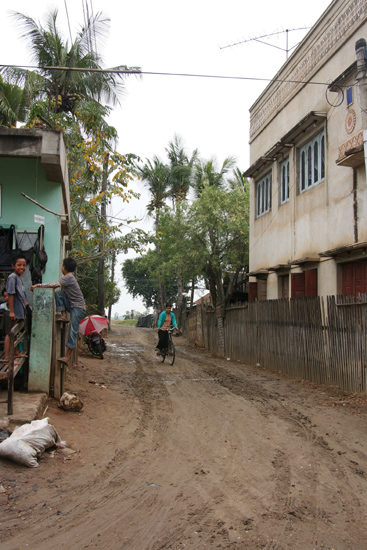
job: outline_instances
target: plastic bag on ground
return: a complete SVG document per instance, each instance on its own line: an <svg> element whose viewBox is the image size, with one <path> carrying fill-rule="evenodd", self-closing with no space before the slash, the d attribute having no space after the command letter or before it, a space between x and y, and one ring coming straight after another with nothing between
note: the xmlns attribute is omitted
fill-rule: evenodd
<svg viewBox="0 0 367 550"><path fill-rule="evenodd" d="M5 458L20 464L30 467L39 467L37 459L46 449L55 445L59 447L64 447L66 442L62 442L54 426L48 423L49 418L43 418L45 419L32 421L30 424L25 424L16 428L9 438L0 443L0 457Z"/></svg>

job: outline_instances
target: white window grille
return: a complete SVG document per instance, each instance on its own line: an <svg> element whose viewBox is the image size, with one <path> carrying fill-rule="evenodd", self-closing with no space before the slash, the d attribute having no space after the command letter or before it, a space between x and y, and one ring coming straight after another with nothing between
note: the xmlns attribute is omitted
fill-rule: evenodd
<svg viewBox="0 0 367 550"><path fill-rule="evenodd" d="M259 181L257 183L257 217L258 217L270 211L271 207L272 180L272 176L270 172Z"/></svg>
<svg viewBox="0 0 367 550"><path fill-rule="evenodd" d="M289 158L288 158L283 162L282 162L280 166L281 174L281 187L280 189L281 193L280 200L281 204L283 204L289 201Z"/></svg>
<svg viewBox="0 0 367 550"><path fill-rule="evenodd" d="M324 132L322 132L300 149L300 191L301 193L318 184L325 178L325 139Z"/></svg>

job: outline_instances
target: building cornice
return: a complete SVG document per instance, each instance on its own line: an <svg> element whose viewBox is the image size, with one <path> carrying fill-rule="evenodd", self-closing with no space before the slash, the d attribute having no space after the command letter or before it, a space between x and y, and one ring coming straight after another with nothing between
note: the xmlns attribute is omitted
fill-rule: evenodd
<svg viewBox="0 0 367 550"><path fill-rule="evenodd" d="M366 20L367 8L367 0L350 0L346 2L341 0L335 0L318 20L289 59L284 65L250 109L250 143L291 99L304 87L328 60L345 42L349 35L353 33Z"/></svg>

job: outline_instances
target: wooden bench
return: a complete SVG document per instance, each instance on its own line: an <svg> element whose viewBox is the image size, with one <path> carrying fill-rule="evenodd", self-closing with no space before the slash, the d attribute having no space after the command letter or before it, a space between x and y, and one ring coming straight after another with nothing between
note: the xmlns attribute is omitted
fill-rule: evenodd
<svg viewBox="0 0 367 550"><path fill-rule="evenodd" d="M22 353L26 354L28 351L28 336L27 321L21 321L10 330L10 340L9 361L5 363L4 356L4 351L0 353L0 380L8 380L8 399L0 402L4 402L8 404L7 411L8 416L13 414L13 403L14 379L24 364L28 361L28 357L15 358L15 352L19 344L23 339L24 345L24 349Z"/></svg>

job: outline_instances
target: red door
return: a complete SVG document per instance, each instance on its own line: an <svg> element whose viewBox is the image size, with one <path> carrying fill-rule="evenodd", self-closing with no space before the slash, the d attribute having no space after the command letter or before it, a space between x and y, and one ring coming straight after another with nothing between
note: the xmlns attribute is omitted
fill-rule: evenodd
<svg viewBox="0 0 367 550"><path fill-rule="evenodd" d="M249 282L248 289L248 298L250 302L256 301L257 297L257 283L255 282Z"/></svg>
<svg viewBox="0 0 367 550"><path fill-rule="evenodd" d="M343 265L343 270L342 291L343 295L353 294L355 295L362 294L367 292L367 261L363 261L359 262L355 262L346 264Z"/></svg>
<svg viewBox="0 0 367 550"><path fill-rule="evenodd" d="M315 297L318 295L317 292L317 269L311 269L313 270L309 270L305 271L305 296L308 297Z"/></svg>
<svg viewBox="0 0 367 550"><path fill-rule="evenodd" d="M311 270L307 270L302 273L293 273L291 279L291 298L306 297L314 297L318 295L317 290L317 269L313 269Z"/></svg>
<svg viewBox="0 0 367 550"><path fill-rule="evenodd" d="M305 273L292 273L291 276L291 297L293 298L304 297L305 295Z"/></svg>
<svg viewBox="0 0 367 550"><path fill-rule="evenodd" d="M342 293L344 295L354 294L354 264L344 264L343 267Z"/></svg>

